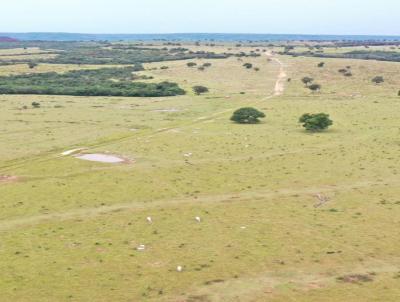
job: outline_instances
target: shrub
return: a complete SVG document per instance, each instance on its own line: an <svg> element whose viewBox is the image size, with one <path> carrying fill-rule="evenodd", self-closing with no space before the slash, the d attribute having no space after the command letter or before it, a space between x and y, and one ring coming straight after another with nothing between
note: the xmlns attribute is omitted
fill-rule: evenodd
<svg viewBox="0 0 400 302"><path fill-rule="evenodd" d="M204 62L203 67L210 67L213 65L210 63L205 63Z"/></svg>
<svg viewBox="0 0 400 302"><path fill-rule="evenodd" d="M254 108L250 107L245 107L239 109L234 112L231 118L231 120L237 123L244 124L255 124L260 122L259 119L261 118L265 118L265 114L262 112Z"/></svg>
<svg viewBox="0 0 400 302"><path fill-rule="evenodd" d="M384 82L384 78L381 76L377 76L373 78L372 81L373 83L378 84L382 83Z"/></svg>
<svg viewBox="0 0 400 302"><path fill-rule="evenodd" d="M310 77L303 77L302 80L303 83L307 86L314 81L314 79Z"/></svg>
<svg viewBox="0 0 400 302"><path fill-rule="evenodd" d="M199 86L195 86L192 88L195 94L198 95L209 92L209 89L207 87L201 86L197 85Z"/></svg>
<svg viewBox="0 0 400 302"><path fill-rule="evenodd" d="M348 71L347 72L343 74L343 75L347 77L351 77L353 75L352 72Z"/></svg>
<svg viewBox="0 0 400 302"><path fill-rule="evenodd" d="M192 67L197 66L197 63L191 62L190 62L186 64L188 67Z"/></svg>
<svg viewBox="0 0 400 302"><path fill-rule="evenodd" d="M250 69L254 66L250 63L246 63L242 65L244 66L244 67L248 69Z"/></svg>
<svg viewBox="0 0 400 302"><path fill-rule="evenodd" d="M321 131L325 129L326 129L333 124L333 122L329 117L329 115L324 113L312 114L306 113L301 116L298 123L302 123L304 128L308 131L312 131L314 132Z"/></svg>
<svg viewBox="0 0 400 302"><path fill-rule="evenodd" d="M314 92L316 91L320 91L321 87L321 85L319 84L314 83L316 84L312 84L308 86L309 89Z"/></svg>
<svg viewBox="0 0 400 302"><path fill-rule="evenodd" d="M31 104L33 108L40 108L41 104L40 106L40 103L36 102L32 102L32 104Z"/></svg>
<svg viewBox="0 0 400 302"><path fill-rule="evenodd" d="M256 71L260 71L260 68L256 67L253 69Z"/></svg>
<svg viewBox="0 0 400 302"><path fill-rule="evenodd" d="M161 66L160 69L163 70L169 69L169 67L167 66Z"/></svg>
<svg viewBox="0 0 400 302"><path fill-rule="evenodd" d="M324 67L325 63L326 62L320 62L317 66L320 68Z"/></svg>
<svg viewBox="0 0 400 302"><path fill-rule="evenodd" d="M33 69L38 66L38 64L34 62L29 62L28 65L30 69Z"/></svg>
<svg viewBox="0 0 400 302"><path fill-rule="evenodd" d="M205 67L203 66L201 66L199 67L198 68L199 71L204 71L205 69Z"/></svg>

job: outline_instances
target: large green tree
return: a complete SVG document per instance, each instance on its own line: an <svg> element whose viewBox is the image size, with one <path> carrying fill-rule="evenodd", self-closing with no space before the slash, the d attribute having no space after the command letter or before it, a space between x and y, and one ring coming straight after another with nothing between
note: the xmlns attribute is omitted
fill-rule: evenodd
<svg viewBox="0 0 400 302"><path fill-rule="evenodd" d="M254 108L250 107L246 107L238 109L234 112L231 118L231 120L237 123L244 124L255 124L260 122L259 118L265 118L265 114L262 112Z"/></svg>
<svg viewBox="0 0 400 302"><path fill-rule="evenodd" d="M319 131L326 129L333 124L333 121L330 119L328 114L323 113L311 114L308 113L304 114L300 117L299 122L302 123L304 128L308 131L316 132Z"/></svg>

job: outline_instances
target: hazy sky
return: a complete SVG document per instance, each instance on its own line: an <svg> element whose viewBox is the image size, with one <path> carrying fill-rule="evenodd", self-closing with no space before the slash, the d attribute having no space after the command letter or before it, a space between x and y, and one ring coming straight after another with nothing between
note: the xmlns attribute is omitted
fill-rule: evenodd
<svg viewBox="0 0 400 302"><path fill-rule="evenodd" d="M199 0L195 1L185 0L0 0L0 32L31 32L35 31L58 32L105 33L180 33L187 32L250 33L290 33L313 34L371 34L400 35L400 0Z"/></svg>

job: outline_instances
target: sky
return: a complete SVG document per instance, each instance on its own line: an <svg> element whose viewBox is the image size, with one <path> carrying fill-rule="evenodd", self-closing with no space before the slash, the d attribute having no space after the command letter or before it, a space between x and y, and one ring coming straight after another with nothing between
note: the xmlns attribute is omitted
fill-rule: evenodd
<svg viewBox="0 0 400 302"><path fill-rule="evenodd" d="M319 34L394 35L400 35L400 0L211 0L66 0L0 0L0 32L61 32L84 33L232 33Z"/></svg>

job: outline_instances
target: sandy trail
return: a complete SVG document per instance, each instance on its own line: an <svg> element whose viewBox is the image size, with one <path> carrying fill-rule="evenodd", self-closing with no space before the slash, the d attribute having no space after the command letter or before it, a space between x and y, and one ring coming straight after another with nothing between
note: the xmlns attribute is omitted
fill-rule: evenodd
<svg viewBox="0 0 400 302"><path fill-rule="evenodd" d="M32 226L43 223L51 223L55 221L63 221L77 219L86 219L109 213L127 211L137 211L150 209L160 207L168 207L193 203L193 198L178 198L176 199L159 200L148 203L137 201L136 202L91 208L70 210L65 212L39 215L28 217L0 221L0 231L8 231L19 227ZM229 202L233 202L237 200L250 202L262 198L274 198L282 196L300 195L311 196L314 202L314 195L318 193L329 193L342 192L366 188L373 186L378 186L395 185L399 184L399 179L388 179L378 182L365 180L357 183L328 185L299 188L300 189L284 188L275 190L271 190L226 194L202 196L195 200L196 205L203 205ZM312 201L309 206L313 206Z"/></svg>
<svg viewBox="0 0 400 302"><path fill-rule="evenodd" d="M280 70L277 81L275 86L274 93L275 91L275 96L279 96L283 94L285 89L285 83L287 76L283 63L278 59L275 58L274 60L279 64L280 64Z"/></svg>
<svg viewBox="0 0 400 302"><path fill-rule="evenodd" d="M286 73L284 64L270 52L267 52L266 55L270 60L274 61L279 64L280 68L277 80L275 85L274 92L274 96L278 96L282 95L285 89L285 84L284 86L287 77L287 73Z"/></svg>

